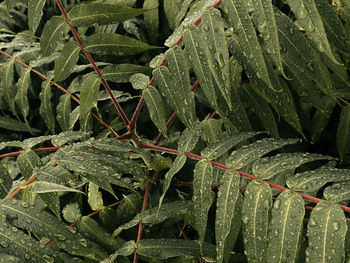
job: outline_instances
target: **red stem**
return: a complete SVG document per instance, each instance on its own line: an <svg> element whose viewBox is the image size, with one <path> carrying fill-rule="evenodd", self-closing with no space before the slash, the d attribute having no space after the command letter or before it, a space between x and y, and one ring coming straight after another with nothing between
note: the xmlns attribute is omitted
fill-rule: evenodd
<svg viewBox="0 0 350 263"><path fill-rule="evenodd" d="M98 67L88 51L85 49L83 44L74 27L70 22L66 12L65 12L64 8L61 3L60 0L56 0L56 2L67 23L69 26L73 35L77 41L81 49L93 67L98 76L101 80L103 85L108 93L111 99L122 119L126 127L129 125L129 121L126 115L113 94L111 89L106 81L103 77Z"/></svg>

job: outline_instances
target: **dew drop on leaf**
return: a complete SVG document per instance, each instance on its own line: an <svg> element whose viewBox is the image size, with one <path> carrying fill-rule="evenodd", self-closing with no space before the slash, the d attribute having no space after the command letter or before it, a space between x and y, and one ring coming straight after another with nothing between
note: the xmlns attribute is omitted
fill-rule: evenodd
<svg viewBox="0 0 350 263"><path fill-rule="evenodd" d="M281 202L278 198L274 203L274 209L279 209L280 207Z"/></svg>

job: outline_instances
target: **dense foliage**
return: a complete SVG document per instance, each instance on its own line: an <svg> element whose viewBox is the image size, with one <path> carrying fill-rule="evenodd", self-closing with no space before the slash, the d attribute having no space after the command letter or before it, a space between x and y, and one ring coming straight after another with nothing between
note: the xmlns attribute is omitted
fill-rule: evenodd
<svg viewBox="0 0 350 263"><path fill-rule="evenodd" d="M350 12L350 5L348 0L84 0L6 0L0 4L0 236L0 262L277 262L350 262L350 169Z"/></svg>

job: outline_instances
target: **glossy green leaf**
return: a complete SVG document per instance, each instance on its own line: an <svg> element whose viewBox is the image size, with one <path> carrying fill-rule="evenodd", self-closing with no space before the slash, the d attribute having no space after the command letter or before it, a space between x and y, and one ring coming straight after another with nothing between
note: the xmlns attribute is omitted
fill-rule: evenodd
<svg viewBox="0 0 350 263"><path fill-rule="evenodd" d="M152 71L151 68L134 64L115 64L117 65L112 65L104 67L101 71L102 74L105 80L117 83L120 83L129 82L131 76L137 73L142 73L148 75L150 75Z"/></svg>
<svg viewBox="0 0 350 263"><path fill-rule="evenodd" d="M131 18L142 14L148 11L147 9L137 9L133 8L123 5L119 5L103 3L91 3L87 4L82 4L77 6L70 10L68 14L70 20L73 25L78 27L83 26L90 26L95 23L101 25L105 25L112 24L124 21Z"/></svg>
<svg viewBox="0 0 350 263"><path fill-rule="evenodd" d="M185 154L179 154L174 161L168 172L165 174L164 179L162 194L159 199L159 202L158 209L160 209L164 198L166 193L170 186L171 182L172 179L175 174L179 172L181 168L185 165L187 158Z"/></svg>
<svg viewBox="0 0 350 263"><path fill-rule="evenodd" d="M318 190L322 187L327 183L332 182L339 182L348 180L350 176L350 170L346 169L341 169L329 167L321 167L321 168L314 170L298 173L289 177L288 178L287 183L288 187L294 190L299 191L313 192Z"/></svg>
<svg viewBox="0 0 350 263"><path fill-rule="evenodd" d="M114 231L113 236L117 236L124 230L130 229L130 228L138 225L141 220L143 224L151 225L158 224L169 218L175 218L180 220L191 213L193 206L192 202L188 201L175 201L173 202L169 202L162 205L159 210L158 207L154 207L138 214L130 221L124 224L119 227Z"/></svg>
<svg viewBox="0 0 350 263"><path fill-rule="evenodd" d="M70 29L65 20L62 16L53 16L45 25L42 34L41 33L40 44L41 52L43 56L47 56L51 54L55 50L57 46L59 41L68 33Z"/></svg>
<svg viewBox="0 0 350 263"><path fill-rule="evenodd" d="M222 128L223 121L212 118L205 120L202 121L202 135L201 139L210 145L216 142L221 139L224 135Z"/></svg>
<svg viewBox="0 0 350 263"><path fill-rule="evenodd" d="M271 1L267 0L253 0L252 2L253 14L252 19L264 41L266 48L271 56L273 63L277 68L279 72L281 72L284 76L284 71L283 69L278 36L278 32L274 15L273 6Z"/></svg>
<svg viewBox="0 0 350 263"><path fill-rule="evenodd" d="M132 254L135 250L136 248L136 244L134 240L132 240L124 243L122 247L115 252L115 253L111 255L107 258L100 262L103 263L114 263L116 259L119 255L128 256Z"/></svg>
<svg viewBox="0 0 350 263"><path fill-rule="evenodd" d="M156 126L158 128L159 132L165 135L167 134L166 119L166 111L164 103L162 98L158 92L153 86L149 86L149 87L143 90L142 92L142 96L144 99L148 108L150 115L150 117L153 122Z"/></svg>
<svg viewBox="0 0 350 263"><path fill-rule="evenodd" d="M74 185L74 178L72 174L61 166L55 166L47 165L37 168L36 167L33 171L33 175L37 177L39 181L47 182L64 185L64 184L69 185Z"/></svg>
<svg viewBox="0 0 350 263"><path fill-rule="evenodd" d="M345 256L344 246L347 229L344 212L342 210L338 205L327 201L320 201L312 211L310 217L307 228L308 244L306 251L306 260L311 263L316 262L320 262L324 263L329 262L342 262Z"/></svg>
<svg viewBox="0 0 350 263"><path fill-rule="evenodd" d="M6 142L0 142L0 150L1 150L9 146L10 147L22 147L22 142L18 141L8 141Z"/></svg>
<svg viewBox="0 0 350 263"><path fill-rule="evenodd" d="M60 184L53 183L41 181L37 181L39 182L35 182L33 187L30 191L34 193L42 193L61 192L74 192L83 193L82 191L72 188L64 186Z"/></svg>
<svg viewBox="0 0 350 263"><path fill-rule="evenodd" d="M147 75L140 73L136 73L130 77L130 82L132 85L134 89L142 90L147 88L149 83L150 83L150 79Z"/></svg>
<svg viewBox="0 0 350 263"><path fill-rule="evenodd" d="M46 136L43 136L33 137L23 140L22 144L22 148L25 149L30 149L39 144L41 144L46 141L50 140L56 136L54 135L50 135Z"/></svg>
<svg viewBox="0 0 350 263"><path fill-rule="evenodd" d="M144 20L146 24L146 29L150 39L151 43L156 42L159 32L158 32L160 24L159 21L159 16L158 12L159 2L158 0L145 0L143 6L144 9L150 9L148 12L144 13Z"/></svg>
<svg viewBox="0 0 350 263"><path fill-rule="evenodd" d="M182 255L189 255L199 257L215 258L215 246L211 244L204 242L199 242L196 240L191 240L169 239L142 239L136 243L137 249L137 253L144 256L154 258L161 259L165 259Z"/></svg>
<svg viewBox="0 0 350 263"><path fill-rule="evenodd" d="M256 142L248 145L243 146L236 150L232 152L226 161L226 163L230 168L235 169L240 169L257 159L270 152L278 149L290 144L294 144L300 141L297 139L289 139L269 138L265 138Z"/></svg>
<svg viewBox="0 0 350 263"><path fill-rule="evenodd" d="M0 199L2 199L6 197L9 193L11 189L12 185L12 180L8 172L6 167L4 167L1 163L0 165Z"/></svg>
<svg viewBox="0 0 350 263"><path fill-rule="evenodd" d="M55 132L55 113L53 109L53 104L51 100L52 99L51 84L51 83L47 81L43 81L41 85L41 91L39 95L41 102L39 110L40 115L43 119L45 122L47 126L54 135Z"/></svg>
<svg viewBox="0 0 350 263"><path fill-rule="evenodd" d="M311 0L287 0L287 2L297 19L296 23L305 30L308 36L318 49L321 53L322 51L336 63L339 64L339 63L335 58L332 52L324 27L321 17L317 9L315 2Z"/></svg>
<svg viewBox="0 0 350 263"><path fill-rule="evenodd" d="M88 199L89 200L87 200L92 210L100 210L104 207L103 202L102 194L99 190L99 186L91 182L89 182Z"/></svg>
<svg viewBox="0 0 350 263"><path fill-rule="evenodd" d="M80 48L79 44L75 41L71 41L66 44L65 45L59 57L55 62L54 71L54 77L55 81L62 81L69 77L74 67L78 61L79 57Z"/></svg>
<svg viewBox="0 0 350 263"><path fill-rule="evenodd" d="M213 179L213 167L209 161L203 159L197 163L194 170L193 187L193 195L192 199L194 204L195 228L198 232L200 242L203 242L207 226L208 213L211 205L212 204L211 199L211 186Z"/></svg>
<svg viewBox="0 0 350 263"><path fill-rule="evenodd" d="M245 252L249 261L260 262L265 262L266 257L269 217L272 201L271 189L267 183L256 181L252 181L248 186L245 192L242 208L242 219L244 227L243 237L244 239L244 246Z"/></svg>
<svg viewBox="0 0 350 263"><path fill-rule="evenodd" d="M53 251L46 247L42 247L40 243L33 238L27 235L21 231L17 228L10 225L4 222L0 222L0 238L1 252L12 254L15 250L19 258L24 261L12 261L13 256L8 262L44 262L51 263L54 259L52 255Z"/></svg>
<svg viewBox="0 0 350 263"><path fill-rule="evenodd" d="M43 9L46 2L46 0L29 0L28 3L28 26L33 33L35 33L38 27L43 14Z"/></svg>
<svg viewBox="0 0 350 263"><path fill-rule="evenodd" d="M32 150L28 149L29 150L26 150L19 155L17 159L17 163L22 175L25 179L29 179L32 175L33 169L42 165L42 163L39 156Z"/></svg>
<svg viewBox="0 0 350 263"><path fill-rule="evenodd" d="M190 152L194 149L200 138L202 130L202 126L201 124L198 120L193 123L193 126L184 130L179 139L178 146L178 150L184 152Z"/></svg>
<svg viewBox="0 0 350 263"><path fill-rule="evenodd" d="M97 103L99 95L99 89L101 80L100 79L96 74L91 74L87 76L86 76L83 81L81 85L80 98L80 114L79 118L80 120L80 124L83 130L86 129L86 122L89 116L89 113L92 108L97 106Z"/></svg>
<svg viewBox="0 0 350 263"><path fill-rule="evenodd" d="M107 256L103 249L88 239L85 239L73 229L61 222L57 221L57 219L48 212L43 211L22 201L14 199L6 199L0 202L0 212L10 217L15 218L11 223L17 226L31 231L41 237L49 237L56 245L72 254L81 256L95 260L101 260Z"/></svg>
<svg viewBox="0 0 350 263"><path fill-rule="evenodd" d="M318 154L302 153L304 154L296 153L284 153L282 154L278 154L271 157L267 157L259 159L255 161L252 168L252 172L254 176L262 180L267 180L280 173L295 169L303 164L310 162L321 160L332 160L333 158L323 155Z"/></svg>
<svg viewBox="0 0 350 263"><path fill-rule="evenodd" d="M280 194L274 203L272 211L272 219L269 228L269 238L267 252L267 257L270 262L296 262L300 246L300 241L302 233L303 224L303 220L305 212L304 206L304 202L300 195L287 190Z"/></svg>
<svg viewBox="0 0 350 263"><path fill-rule="evenodd" d="M81 212L78 203L74 202L76 203L71 203L66 205L62 210L62 213L64 218L67 222L72 223L77 222L81 217Z"/></svg>
<svg viewBox="0 0 350 263"><path fill-rule="evenodd" d="M203 158L210 159L210 160L215 159L221 156L234 147L240 143L254 136L259 134L259 132L248 132L244 133L240 133L236 135L230 136L228 136L207 147L201 151L201 155Z"/></svg>
<svg viewBox="0 0 350 263"><path fill-rule="evenodd" d="M249 16L248 11L247 4L242 0L229 0L227 1L223 1L223 8L224 12L228 14L228 18L231 26L232 26L236 36L239 44L242 49L243 54L248 57L251 62L251 65L256 73L263 80L267 86L273 90L279 90L279 88L272 85L270 79L266 66L264 58L254 29L253 24ZM240 64L244 66L246 64Z"/></svg>
<svg viewBox="0 0 350 263"><path fill-rule="evenodd" d="M210 8L204 10L202 15L201 26L204 38L206 43L208 43L208 47L207 51L209 63L209 68L211 71L212 77L219 89L230 110L233 106L231 99L231 87L230 82L228 77L229 71L229 55L225 33L220 11L214 8Z"/></svg>
<svg viewBox="0 0 350 263"><path fill-rule="evenodd" d="M146 43L136 39L126 36L117 34L107 33L99 33L88 36L84 42L85 48L88 52L99 55L111 55L126 56L133 55L149 50L153 49L157 49L159 47L152 46Z"/></svg>
<svg viewBox="0 0 350 263"><path fill-rule="evenodd" d="M350 143L350 105L346 105L348 106L343 107L341 111L340 117L340 121L338 125L337 135L336 139L336 143L339 154L342 160L346 154L350 153L349 147Z"/></svg>
<svg viewBox="0 0 350 263"><path fill-rule="evenodd" d="M60 126L63 131L68 131L70 126L70 114L72 109L71 108L71 98L69 94L64 94L60 96L58 106L57 104L56 113L57 111L56 119Z"/></svg>
<svg viewBox="0 0 350 263"><path fill-rule="evenodd" d="M18 120L13 119L8 117L0 116L0 128L7 130L21 132L29 132L36 133L40 132L40 131L34 128L30 127L30 130L28 126L28 125Z"/></svg>
<svg viewBox="0 0 350 263"><path fill-rule="evenodd" d="M51 142L54 146L56 146L60 147L69 142L78 141L76 140L83 141L89 139L90 135L90 133L79 131L69 131L65 132L62 132L59 134L52 137Z"/></svg>
<svg viewBox="0 0 350 263"><path fill-rule="evenodd" d="M38 193L38 195L43 202L44 202L48 209L50 209L59 220L61 220L61 209L59 195L60 194L62 194L58 192L48 192L44 193Z"/></svg>
<svg viewBox="0 0 350 263"><path fill-rule="evenodd" d="M31 81L30 76L31 69L23 68L22 69L20 73L20 77L16 85L17 85L17 92L15 98L16 103L20 109L23 117L26 123L27 123L27 118L26 120L29 110L29 102L27 98L28 94L28 90L31 85ZM29 125L27 129L30 129Z"/></svg>
<svg viewBox="0 0 350 263"><path fill-rule="evenodd" d="M349 181L347 182L335 183L329 186L324 190L323 194L325 198L326 199L333 202L340 202L350 200L350 183Z"/></svg>
<svg viewBox="0 0 350 263"><path fill-rule="evenodd" d="M193 25L188 27L183 36L183 40L185 44L186 50L194 72L196 76L199 81L200 87L204 94L208 102L214 107L217 105L217 99L215 93L215 89L213 89L213 84L211 74L207 74L210 72L208 57L203 54L208 53L208 46L200 39L205 39L200 29L196 26Z"/></svg>
<svg viewBox="0 0 350 263"><path fill-rule="evenodd" d="M221 262L226 261L234 245L236 240L229 235L231 231L236 233L235 235L237 239L238 232L240 229L240 224L237 224L237 219L238 213L237 215L238 210L236 210L237 206L237 202L239 202L239 189L240 175L237 173L229 170L224 173L221 179L218 194L216 213L215 225L215 229L217 248L217 262ZM226 245L229 240L230 244L228 247Z"/></svg>
<svg viewBox="0 0 350 263"><path fill-rule="evenodd" d="M9 106L12 113L16 114L15 104L15 100L12 99L16 96L16 91L17 87L14 83L14 65L15 61L11 59L7 62L3 64L3 65L0 69L0 86L2 91L2 95Z"/></svg>

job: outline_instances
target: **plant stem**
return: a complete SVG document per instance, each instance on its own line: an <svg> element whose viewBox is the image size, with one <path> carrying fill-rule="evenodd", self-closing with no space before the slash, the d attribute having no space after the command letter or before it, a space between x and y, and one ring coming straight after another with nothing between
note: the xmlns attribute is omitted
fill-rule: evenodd
<svg viewBox="0 0 350 263"><path fill-rule="evenodd" d="M60 0L56 0L57 5L59 8L65 19L71 30L81 49L87 58L97 74L106 90L108 93L111 99L122 119L126 127L129 125L129 121L126 115L113 94L108 84L104 78L103 78L102 74L99 69L95 62L88 51L85 49L83 44L74 27L69 20L67 14L64 9L64 8L61 3Z"/></svg>

